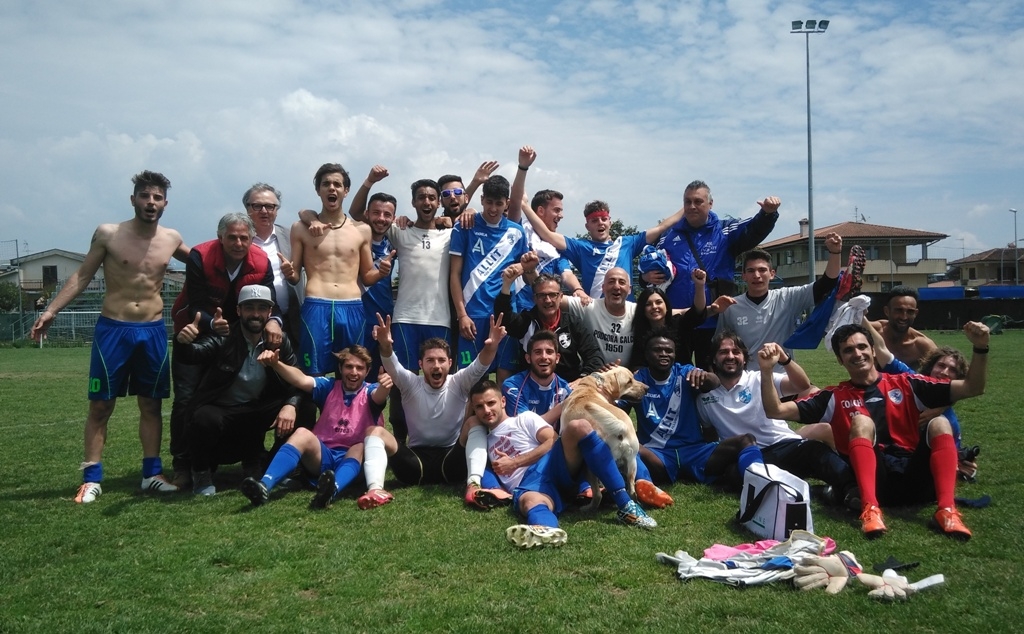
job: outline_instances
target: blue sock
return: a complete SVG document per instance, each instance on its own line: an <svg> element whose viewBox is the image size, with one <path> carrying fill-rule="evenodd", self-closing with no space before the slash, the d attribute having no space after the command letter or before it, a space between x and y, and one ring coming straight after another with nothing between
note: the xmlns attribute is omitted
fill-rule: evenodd
<svg viewBox="0 0 1024 634"><path fill-rule="evenodd" d="M739 473L742 475L750 465L756 462L763 462L763 457L761 451L756 445L752 445L741 450L738 457L738 463Z"/></svg>
<svg viewBox="0 0 1024 634"><path fill-rule="evenodd" d="M335 495L340 492L354 480L357 476L361 474L362 470L360 461L353 458L345 458L335 473Z"/></svg>
<svg viewBox="0 0 1024 634"><path fill-rule="evenodd" d="M578 445L587 465L591 470L603 483L607 492L612 496L618 508L623 508L629 503L631 499L625 489L625 482L615 463L610 449L594 430L580 440Z"/></svg>
<svg viewBox="0 0 1024 634"><path fill-rule="evenodd" d="M499 480L492 470L489 467L484 469L484 473L481 479L481 487L485 489L501 489L502 487Z"/></svg>
<svg viewBox="0 0 1024 634"><path fill-rule="evenodd" d="M93 482L98 483L102 481L103 477L103 470L101 462L96 462L83 468L83 482L86 483Z"/></svg>
<svg viewBox="0 0 1024 634"><path fill-rule="evenodd" d="M558 527L558 520L555 514L543 504L539 504L527 510L526 519L527 524L534 525L538 525L552 527Z"/></svg>
<svg viewBox="0 0 1024 634"><path fill-rule="evenodd" d="M286 444L280 447L280 448L268 467L265 474L261 479L269 491L283 478L293 471L298 465L301 458L301 454L297 448L290 444Z"/></svg>
<svg viewBox="0 0 1024 634"><path fill-rule="evenodd" d="M649 469L643 461L638 453L636 460L637 467L636 480L644 480L654 482Z"/></svg>
<svg viewBox="0 0 1024 634"><path fill-rule="evenodd" d="M162 473L162 464L161 459L158 455L157 457L144 457L142 461L142 472L145 479Z"/></svg>

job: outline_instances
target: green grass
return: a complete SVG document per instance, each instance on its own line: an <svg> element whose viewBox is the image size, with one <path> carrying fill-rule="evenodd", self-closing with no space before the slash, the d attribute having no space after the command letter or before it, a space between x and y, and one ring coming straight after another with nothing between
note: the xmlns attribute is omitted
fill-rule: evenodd
<svg viewBox="0 0 1024 634"><path fill-rule="evenodd" d="M927 529L931 506L888 510L889 535L878 541L865 542L853 515L814 504L816 533L832 537L868 566L889 556L921 563L910 579L945 573L947 584L896 606L874 602L854 583L839 596L798 592L783 584L742 591L700 580L682 584L671 569L654 561L655 552L685 550L697 556L709 545L754 540L730 521L738 505L734 497L703 486L674 484L675 507L652 513L661 526L651 533L616 525L611 509L591 517L569 512L561 520L570 537L565 548L520 552L505 543L503 530L517 520L507 511L480 513L465 509L454 487L394 488L395 503L372 511L357 511L352 492L321 514L306 510L311 492L275 493L268 505L254 510L233 487L240 479L239 467L221 468L217 497L201 500L189 494L160 497L138 494L140 451L135 403L122 400L111 421L106 453L104 493L94 505L74 505L86 404L87 349L0 349L0 517L4 543L0 559L0 632L328 631L706 631L716 628L757 632L1015 631L1024 569L1018 428L1022 404L1016 360L1024 353L1024 332L993 337L988 394L958 405L966 443L981 445L979 484L958 484L958 496L993 496L990 508L963 511L976 539L962 545ZM816 384L825 385L842 378L842 370L828 354L821 350L798 355ZM962 334L929 333L937 342L967 347Z"/></svg>

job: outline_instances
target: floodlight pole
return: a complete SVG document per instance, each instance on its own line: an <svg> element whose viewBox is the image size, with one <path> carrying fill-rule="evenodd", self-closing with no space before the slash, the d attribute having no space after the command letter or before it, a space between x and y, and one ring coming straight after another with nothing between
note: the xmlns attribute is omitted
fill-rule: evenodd
<svg viewBox="0 0 1024 634"><path fill-rule="evenodd" d="M1011 208L1008 211L1014 214L1014 254L1015 274L1014 278L1015 282L1015 286L1019 286L1019 270L1018 263L1019 257L1018 250L1017 227L1017 209Z"/></svg>
<svg viewBox="0 0 1024 634"><path fill-rule="evenodd" d="M813 208L812 142L811 113L810 78L809 35L824 33L829 24L829 20L807 20L805 29L804 21L793 21L791 33L805 34L806 82L807 139L808 193L808 238L809 260L809 276L808 283L813 283L816 275L815 264L815 240Z"/></svg>

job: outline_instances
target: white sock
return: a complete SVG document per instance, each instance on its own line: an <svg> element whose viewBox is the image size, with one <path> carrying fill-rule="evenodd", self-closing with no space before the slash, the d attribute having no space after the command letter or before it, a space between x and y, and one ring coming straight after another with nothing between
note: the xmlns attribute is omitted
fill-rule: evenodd
<svg viewBox="0 0 1024 634"><path fill-rule="evenodd" d="M468 432L465 450L467 463L468 477L467 484L473 484L480 485L487 462L487 431L485 427L481 426L472 426Z"/></svg>
<svg viewBox="0 0 1024 634"><path fill-rule="evenodd" d="M388 459L383 439L376 436L370 436L364 439L364 473L367 484L369 490L384 488L385 473L387 465Z"/></svg>

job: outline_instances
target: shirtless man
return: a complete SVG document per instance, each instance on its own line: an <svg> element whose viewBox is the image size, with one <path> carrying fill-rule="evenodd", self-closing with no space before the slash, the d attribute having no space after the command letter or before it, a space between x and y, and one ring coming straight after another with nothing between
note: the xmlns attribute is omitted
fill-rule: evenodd
<svg viewBox="0 0 1024 634"><path fill-rule="evenodd" d="M172 256L184 262L190 251L177 231L159 226L158 222L167 204L166 191L170 186L169 180L159 172L143 171L133 177L134 191L130 199L136 217L119 224L101 224L96 230L84 261L33 325L30 335L34 340L42 339L58 313L85 290L100 266L104 267L106 291L94 338L88 390L89 408L84 434L83 482L75 498L76 503L90 503L100 495L103 472L101 460L107 432L107 423L115 407L117 396L137 395L140 418L140 438L144 449L142 490L165 492L178 490L162 474L160 447L162 432L161 399L168 397L170 390L170 372L161 293L165 272Z"/></svg>
<svg viewBox="0 0 1024 634"><path fill-rule="evenodd" d="M892 289L883 311L887 319L872 322L872 327L881 333L887 347L895 357L915 370L919 368L920 360L937 346L931 339L912 327L918 313L918 293L914 288L907 286L897 286Z"/></svg>
<svg viewBox="0 0 1024 634"><path fill-rule="evenodd" d="M380 261L378 268L374 266L371 250L371 228L365 224L350 222L342 209L342 204L352 184L349 175L340 164L323 164L314 177L315 188L322 202L322 209L316 218L332 230L316 237L302 221L294 223L291 232L292 261L282 260L282 272L292 285L298 282L301 268L306 270L305 300L301 310L302 327L299 344L301 366L307 374L317 376L333 370L336 364L332 354L350 345L362 342L364 318L361 282L368 287L389 276L393 254Z"/></svg>

